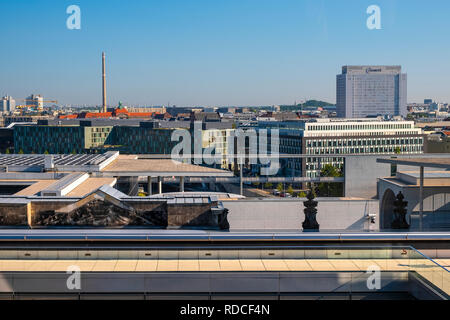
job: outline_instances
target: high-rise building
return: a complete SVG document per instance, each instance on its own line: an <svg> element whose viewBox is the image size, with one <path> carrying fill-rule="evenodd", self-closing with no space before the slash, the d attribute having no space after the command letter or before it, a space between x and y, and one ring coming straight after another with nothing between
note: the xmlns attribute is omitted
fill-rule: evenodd
<svg viewBox="0 0 450 320"><path fill-rule="evenodd" d="M0 112L9 112L14 111L16 104L15 105L15 100L10 96L4 96L0 101Z"/></svg>
<svg viewBox="0 0 450 320"><path fill-rule="evenodd" d="M407 75L401 72L401 66L342 66L342 74L337 75L336 90L337 116L341 118L362 118L381 115L384 116L407 116Z"/></svg>

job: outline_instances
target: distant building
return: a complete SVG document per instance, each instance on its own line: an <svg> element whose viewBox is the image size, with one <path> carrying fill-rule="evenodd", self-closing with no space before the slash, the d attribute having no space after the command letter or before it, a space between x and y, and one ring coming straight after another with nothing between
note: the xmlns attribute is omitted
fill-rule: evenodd
<svg viewBox="0 0 450 320"><path fill-rule="evenodd" d="M15 110L16 104L15 100L10 96L5 96L1 99L0 100L0 112L11 112Z"/></svg>
<svg viewBox="0 0 450 320"><path fill-rule="evenodd" d="M50 118L47 116L37 116L25 115L23 116L5 116L4 119L4 126L6 127L13 123L18 123L29 122L31 123L36 122L40 120L44 120Z"/></svg>
<svg viewBox="0 0 450 320"><path fill-rule="evenodd" d="M425 141L424 150L425 148L425 153L450 153L450 127L448 131L442 131L435 133L429 135Z"/></svg>
<svg viewBox="0 0 450 320"><path fill-rule="evenodd" d="M219 113L215 112L192 112L190 115L190 120L193 121L216 122L220 122L221 119Z"/></svg>
<svg viewBox="0 0 450 320"><path fill-rule="evenodd" d="M26 105L31 108L38 110L42 110L44 105L44 100L42 96L40 95L35 95L33 94L26 98Z"/></svg>
<svg viewBox="0 0 450 320"><path fill-rule="evenodd" d="M320 177L320 172L325 164L331 164L338 167L343 165L344 158L340 155L348 154L352 155L401 154L423 154L424 137L421 133L421 129L415 129L413 121L383 121L379 118L367 119L320 119L305 121L261 122L258 128L279 128L280 144L279 154L302 154L311 156L303 159L299 158L283 159L282 168L286 171L281 174L296 176L313 177ZM329 155L329 157L318 158L313 155Z"/></svg>
<svg viewBox="0 0 450 320"><path fill-rule="evenodd" d="M370 116L386 115L389 116L407 116L407 75L401 72L401 66L342 66L342 74L337 75L336 89L337 113L337 117L342 118L364 118Z"/></svg>
<svg viewBox="0 0 450 320"><path fill-rule="evenodd" d="M127 107L127 110L131 113L158 113L163 114L167 112L167 111L166 107L162 106L157 106L159 107L153 106L155 107Z"/></svg>

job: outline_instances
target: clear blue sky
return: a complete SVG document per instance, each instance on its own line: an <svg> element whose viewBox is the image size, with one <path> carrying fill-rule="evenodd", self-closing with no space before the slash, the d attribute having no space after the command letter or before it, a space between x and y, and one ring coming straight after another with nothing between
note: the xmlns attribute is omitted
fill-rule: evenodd
<svg viewBox="0 0 450 320"><path fill-rule="evenodd" d="M31 93L38 93L66 104L101 104L101 52L105 50L107 58L108 104L115 104L120 100L127 104L160 105L170 103L180 106L203 105L241 105L284 104L305 98L313 98L335 102L335 77L344 64L400 64L408 75L408 102L416 102L428 97L441 101L450 101L450 1L446 0L233 0L140 0L24 1L0 0L0 36L1 40L0 61L0 95L7 94L20 99ZM381 7L382 30L368 30L366 26L366 7L374 3ZM66 25L66 9L71 3L81 7L81 30L67 30Z"/></svg>

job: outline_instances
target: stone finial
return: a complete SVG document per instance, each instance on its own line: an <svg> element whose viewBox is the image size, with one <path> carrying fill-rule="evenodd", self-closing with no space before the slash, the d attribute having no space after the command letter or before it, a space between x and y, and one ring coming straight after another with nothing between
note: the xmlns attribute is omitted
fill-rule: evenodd
<svg viewBox="0 0 450 320"><path fill-rule="evenodd" d="M305 220L302 224L303 229L306 230L319 230L319 225L317 221L316 222L317 208L318 202L314 200L315 197L312 191L313 190L310 190L307 195L308 200L303 202L305 207L304 212L305 216Z"/></svg>

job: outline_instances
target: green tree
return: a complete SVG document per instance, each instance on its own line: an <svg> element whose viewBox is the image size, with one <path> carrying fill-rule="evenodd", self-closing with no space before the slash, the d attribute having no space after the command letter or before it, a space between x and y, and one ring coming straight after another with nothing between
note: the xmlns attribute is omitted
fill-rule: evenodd
<svg viewBox="0 0 450 320"><path fill-rule="evenodd" d="M328 183L321 182L318 186L318 192L320 196L325 197L338 197L343 196L343 183L332 183L326 182ZM322 167L320 175L322 177L342 177L343 175L342 169L336 167L330 164L327 164Z"/></svg>
<svg viewBox="0 0 450 320"><path fill-rule="evenodd" d="M302 191L298 193L297 196L297 197L301 198L305 198L307 196L305 192L303 191Z"/></svg>
<svg viewBox="0 0 450 320"><path fill-rule="evenodd" d="M10 154L10 150L8 147L5 152L6 154Z"/></svg>
<svg viewBox="0 0 450 320"><path fill-rule="evenodd" d="M47 150L43 153L45 154L49 154L49 152Z"/></svg>
<svg viewBox="0 0 450 320"><path fill-rule="evenodd" d="M400 147L396 146L398 147L395 147L394 152L396 154L400 154L401 152L401 151Z"/></svg>
<svg viewBox="0 0 450 320"><path fill-rule="evenodd" d="M289 185L288 190L287 188L287 193L291 194L292 196L294 192L294 191L293 187L291 186L293 185Z"/></svg>
<svg viewBox="0 0 450 320"><path fill-rule="evenodd" d="M255 181L254 183L253 181L253 185L257 188L260 184L260 182L259 181ZM259 178L257 175L256 178Z"/></svg>
<svg viewBox="0 0 450 320"><path fill-rule="evenodd" d="M283 192L283 188L284 190L283 185L280 181L280 184L279 182L276 189L280 192Z"/></svg>
<svg viewBox="0 0 450 320"><path fill-rule="evenodd" d="M21 148L18 153L19 154L24 154L24 152Z"/></svg>
<svg viewBox="0 0 450 320"><path fill-rule="evenodd" d="M264 188L269 189L273 187L273 184L271 182L267 182L264 184Z"/></svg>

